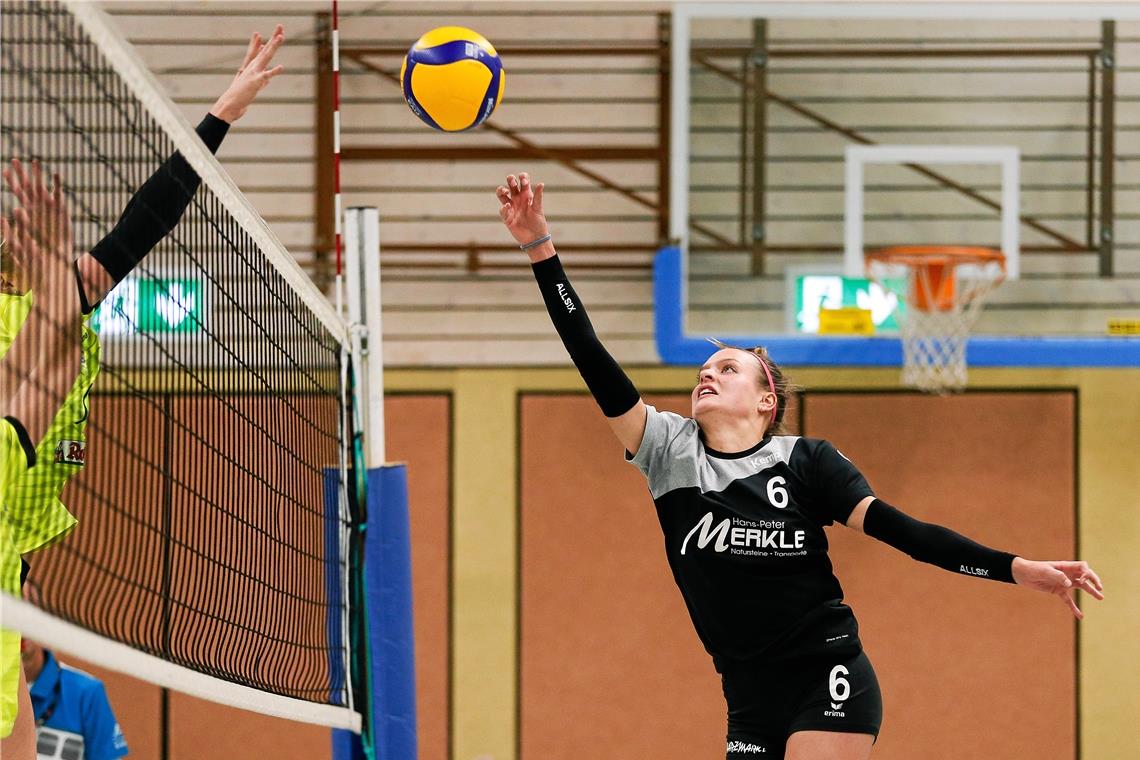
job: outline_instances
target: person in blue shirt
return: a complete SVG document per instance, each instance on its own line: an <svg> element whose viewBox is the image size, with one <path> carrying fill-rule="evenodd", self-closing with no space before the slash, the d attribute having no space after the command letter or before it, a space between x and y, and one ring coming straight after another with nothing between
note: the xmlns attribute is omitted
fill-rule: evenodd
<svg viewBox="0 0 1140 760"><path fill-rule="evenodd" d="M60 663L51 651L28 639L23 639L21 655L28 682L37 731L37 754L40 760L113 760L128 755L127 743L113 712L103 683L92 675Z"/></svg>

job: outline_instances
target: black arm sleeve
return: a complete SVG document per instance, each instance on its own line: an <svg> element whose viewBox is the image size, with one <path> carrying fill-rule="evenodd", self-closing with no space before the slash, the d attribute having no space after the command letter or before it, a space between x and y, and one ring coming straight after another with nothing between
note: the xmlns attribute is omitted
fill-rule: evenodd
<svg viewBox="0 0 1140 760"><path fill-rule="evenodd" d="M132 197L114 228L92 249L91 254L117 283L126 277L160 240L175 227L200 184L199 176L180 153L173 153ZM212 152L216 152L228 130L230 124L208 113L197 128L197 133Z"/></svg>
<svg viewBox="0 0 1140 760"><path fill-rule="evenodd" d="M570 283L557 256L532 264L532 269L552 321L570 356L600 408L607 417L618 417L634 407L641 396L617 363L606 350L596 335L583 305Z"/></svg>
<svg viewBox="0 0 1140 760"><path fill-rule="evenodd" d="M922 522L909 516L876 498L870 505L863 523L865 533L906 553L916 560L932 564L952 572L1006 582L1013 583L1012 564L1015 555L985 547L945 527Z"/></svg>

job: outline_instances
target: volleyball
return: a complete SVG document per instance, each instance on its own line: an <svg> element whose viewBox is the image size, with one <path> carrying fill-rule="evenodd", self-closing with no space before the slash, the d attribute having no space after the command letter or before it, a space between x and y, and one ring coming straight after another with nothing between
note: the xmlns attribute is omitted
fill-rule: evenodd
<svg viewBox="0 0 1140 760"><path fill-rule="evenodd" d="M497 52L486 38L468 28L449 26L434 29L423 35L409 50L401 66L400 79L405 99L413 113L432 128L447 132L463 131L477 127L489 117L502 99L505 85L505 72Z"/></svg>

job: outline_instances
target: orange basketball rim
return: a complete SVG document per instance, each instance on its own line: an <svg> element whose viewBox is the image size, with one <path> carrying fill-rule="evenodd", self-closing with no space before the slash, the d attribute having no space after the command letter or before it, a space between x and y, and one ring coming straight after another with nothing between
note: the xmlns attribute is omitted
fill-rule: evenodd
<svg viewBox="0 0 1140 760"><path fill-rule="evenodd" d="M961 266L972 265L982 267L996 263L1000 269L1000 274L987 282L986 292L996 286L1005 278L1005 256L999 251L991 248L981 247L941 245L922 245L918 246L896 246L869 252L866 257L869 264L875 262L887 265L905 266L910 270L908 299L908 306L926 312L946 312L980 294L958 292L956 269Z"/></svg>

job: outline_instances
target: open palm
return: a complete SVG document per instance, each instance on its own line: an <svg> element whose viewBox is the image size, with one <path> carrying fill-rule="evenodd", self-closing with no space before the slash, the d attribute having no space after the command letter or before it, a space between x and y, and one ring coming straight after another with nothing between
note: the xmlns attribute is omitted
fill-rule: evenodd
<svg viewBox="0 0 1140 760"><path fill-rule="evenodd" d="M231 124L241 118L260 92L275 77L283 71L283 66L270 67L273 57L285 40L284 27L279 23L268 42L264 42L258 32L252 35L243 61L230 85L215 104L211 111L217 117Z"/></svg>
<svg viewBox="0 0 1140 760"><path fill-rule="evenodd" d="M520 245L532 242L548 233L548 225L543 212L543 182L532 187L528 173L521 173L517 176L508 174L506 186L497 187L497 194L500 204L499 215L508 230Z"/></svg>

